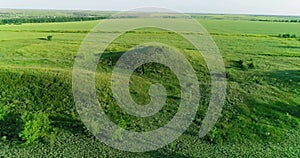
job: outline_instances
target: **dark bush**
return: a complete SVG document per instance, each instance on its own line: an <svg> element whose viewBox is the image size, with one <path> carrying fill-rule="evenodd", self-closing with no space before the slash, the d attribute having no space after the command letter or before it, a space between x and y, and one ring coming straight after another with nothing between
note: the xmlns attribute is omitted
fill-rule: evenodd
<svg viewBox="0 0 300 158"><path fill-rule="evenodd" d="M243 65L244 61L243 60L239 60L238 63L239 65Z"/></svg>
<svg viewBox="0 0 300 158"><path fill-rule="evenodd" d="M252 62L248 64L248 68L252 69L256 67L254 66L253 62Z"/></svg>
<svg viewBox="0 0 300 158"><path fill-rule="evenodd" d="M284 34L279 34L278 37L283 38L297 38L296 34L292 34L292 35L288 33Z"/></svg>
<svg viewBox="0 0 300 158"><path fill-rule="evenodd" d="M285 38L290 38L290 34L283 34L282 37Z"/></svg>
<svg viewBox="0 0 300 158"><path fill-rule="evenodd" d="M47 35L47 40L50 41L52 40L53 36L49 35L48 37Z"/></svg>

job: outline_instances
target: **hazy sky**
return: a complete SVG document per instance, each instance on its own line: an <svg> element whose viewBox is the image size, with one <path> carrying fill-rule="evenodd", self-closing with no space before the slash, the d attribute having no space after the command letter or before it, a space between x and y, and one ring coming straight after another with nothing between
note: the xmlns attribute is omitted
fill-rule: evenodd
<svg viewBox="0 0 300 158"><path fill-rule="evenodd" d="M116 11L127 10L139 7L162 7L172 9L181 12L213 13L225 13L248 14L262 14L285 15L300 15L300 0L0 0L0 8L6 8L29 9L71 9L75 10L79 9L84 10L114 10Z"/></svg>

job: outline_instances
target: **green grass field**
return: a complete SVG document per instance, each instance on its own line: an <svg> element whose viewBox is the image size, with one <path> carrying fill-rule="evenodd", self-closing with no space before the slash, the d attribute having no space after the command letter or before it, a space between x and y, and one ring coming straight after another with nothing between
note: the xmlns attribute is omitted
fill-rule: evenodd
<svg viewBox="0 0 300 158"><path fill-rule="evenodd" d="M136 118L124 113L112 99L112 93L109 87L113 65L107 64L110 57L114 61L118 59L121 53L138 44L154 41L164 43L180 48L181 52L191 63L197 73L202 99L195 120L189 128L179 139L165 147L155 151L140 153L133 153L116 150L95 139L81 122L73 101L72 86L72 69L75 57L82 41L90 30L101 21L29 24L15 25L0 25L0 145L0 157L170 157L296 157L300 155L300 85L300 38L280 38L279 34L293 34L300 37L300 23L268 22L226 19L209 19L199 18L199 22L210 32L220 50L225 63L228 83L226 100L221 117L211 132L203 139L198 139L198 132L207 109L209 98L209 73L202 57L192 48L191 44L176 34L170 34L160 31L149 34L150 29L133 31L122 35L111 44L98 66L96 78L97 93L105 111L111 120L129 130L138 131L148 131L164 125L176 112L180 98L180 87L173 73L167 68L157 64L145 64L145 73L141 74L137 69L131 78L131 92L135 102L143 104L149 102L148 90L151 83L161 83L166 87L168 94L167 104L160 113L150 118ZM54 36L51 41L44 40L49 35ZM31 134L30 129L38 129L36 133Z"/></svg>

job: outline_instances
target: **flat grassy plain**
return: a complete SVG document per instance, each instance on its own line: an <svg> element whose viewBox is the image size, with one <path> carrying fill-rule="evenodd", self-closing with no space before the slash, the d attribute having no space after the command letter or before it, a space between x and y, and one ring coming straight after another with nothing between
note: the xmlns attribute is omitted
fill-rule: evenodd
<svg viewBox="0 0 300 158"><path fill-rule="evenodd" d="M149 102L148 90L151 83L161 83L166 87L168 94L167 104L160 113L151 118L143 119L135 118L122 112L113 100L109 82L114 63L122 53L136 45L152 41L165 43L180 49L195 69L200 85L200 90L203 95L195 120L188 130L176 141L159 150L145 153L132 153L116 150L95 139L82 124L75 108L72 91L72 67L81 42L90 30L101 21L11 25L0 25L0 128L0 156L5 157L167 157L296 157L300 155L300 86L300 41L296 38L280 38L276 35L288 33L300 37L300 23L283 23L240 20L229 20L203 19L199 18L199 22L210 32L220 50L226 66L228 87L226 101L221 117L212 131L204 138L198 139L198 131L206 111L209 99L209 74L205 63L201 55L197 53L189 43L176 34L170 34L163 31L148 28L125 33L111 44L98 66L96 78L97 93L105 111L111 120L129 130L138 131L146 131L157 128L165 124L176 112L180 98L180 87L173 73L163 66L152 64L145 65L145 73L141 74L137 69L131 79L131 92L135 101L142 104ZM26 127L23 116L25 111L31 114L40 112L49 119L51 130L47 131L50 136L42 136L38 142L26 145L26 141L19 134ZM49 35L54 36L51 41L44 40ZM39 119L34 117L28 120L35 121ZM108 65L112 57L113 63ZM149 35L149 30L154 32Z"/></svg>

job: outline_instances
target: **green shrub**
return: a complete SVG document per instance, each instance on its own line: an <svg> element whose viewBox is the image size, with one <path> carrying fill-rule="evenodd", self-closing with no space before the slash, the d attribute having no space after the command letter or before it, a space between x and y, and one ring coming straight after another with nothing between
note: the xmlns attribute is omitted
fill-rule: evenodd
<svg viewBox="0 0 300 158"><path fill-rule="evenodd" d="M297 38L297 37L294 33L292 36L291 34L291 38Z"/></svg>
<svg viewBox="0 0 300 158"><path fill-rule="evenodd" d="M221 143L223 141L222 134L217 127L213 127L211 131L206 135L208 136L206 136L209 142L214 143Z"/></svg>
<svg viewBox="0 0 300 158"><path fill-rule="evenodd" d="M127 123L126 122L126 121L122 119L118 124L118 126L121 128L116 129L113 134L112 137L113 140L123 140L122 133L124 132L124 128L125 128Z"/></svg>
<svg viewBox="0 0 300 158"><path fill-rule="evenodd" d="M49 35L48 37L47 35L47 40L50 41L52 40L53 36Z"/></svg>
<svg viewBox="0 0 300 158"><path fill-rule="evenodd" d="M1 105L0 108L0 121L3 121L5 118L9 113L10 108L7 106L5 106Z"/></svg>
<svg viewBox="0 0 300 158"><path fill-rule="evenodd" d="M278 37L283 38L297 38L296 34L292 34L292 35L288 33L284 34L279 34Z"/></svg>
<svg viewBox="0 0 300 158"><path fill-rule="evenodd" d="M45 115L47 114L41 112L35 113L24 112L21 117L22 120L24 124L23 127L23 131L19 133L19 137L23 140L26 141L25 144L30 144L38 142L38 140L43 138L47 137L49 133L51 133L50 121L48 115Z"/></svg>

